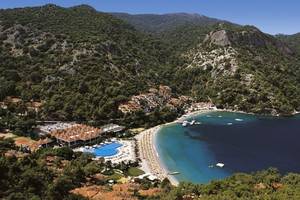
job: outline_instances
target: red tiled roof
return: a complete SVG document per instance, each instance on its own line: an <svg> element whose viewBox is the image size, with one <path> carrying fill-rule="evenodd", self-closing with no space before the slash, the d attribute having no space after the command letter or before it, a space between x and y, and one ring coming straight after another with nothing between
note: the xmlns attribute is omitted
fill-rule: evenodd
<svg viewBox="0 0 300 200"><path fill-rule="evenodd" d="M50 133L50 135L60 140L67 142L81 141L85 141L99 137L99 136L101 133L102 132L101 129L92 127L90 126L79 124L62 130L56 130Z"/></svg>

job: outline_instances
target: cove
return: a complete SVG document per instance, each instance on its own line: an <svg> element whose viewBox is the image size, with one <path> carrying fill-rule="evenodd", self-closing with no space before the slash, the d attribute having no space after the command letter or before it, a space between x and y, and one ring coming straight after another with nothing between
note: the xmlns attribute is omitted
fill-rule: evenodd
<svg viewBox="0 0 300 200"><path fill-rule="evenodd" d="M201 114L192 118L202 124L184 127L180 124L172 124L163 126L157 134L155 143L160 159L168 172L181 172L173 177L180 181L189 181L195 183L206 183L210 181L224 178L238 172L245 172L249 173L274 167L278 169L281 173L294 172L300 172L300 147L299 143L300 139L300 119L299 115L287 118L277 117L264 117L239 113L225 112L212 112ZM220 161L225 164L225 168L211 167Z"/></svg>

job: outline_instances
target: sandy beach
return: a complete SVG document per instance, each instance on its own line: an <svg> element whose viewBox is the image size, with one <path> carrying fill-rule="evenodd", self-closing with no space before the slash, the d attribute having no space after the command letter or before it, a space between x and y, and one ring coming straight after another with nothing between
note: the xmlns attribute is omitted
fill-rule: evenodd
<svg viewBox="0 0 300 200"><path fill-rule="evenodd" d="M159 155L156 148L156 136L158 133L160 128L163 126L175 123L181 123L188 118L201 114L202 114L214 111L215 110L200 110L202 111L197 111L185 114L177 119L175 121L154 127L146 130L137 135L136 138L138 142L139 157L141 160L141 169L147 173L149 173L156 176L158 179L162 180L167 177L170 181L172 185L178 185L179 183L173 175L169 175L167 169L164 165L162 161L160 160Z"/></svg>

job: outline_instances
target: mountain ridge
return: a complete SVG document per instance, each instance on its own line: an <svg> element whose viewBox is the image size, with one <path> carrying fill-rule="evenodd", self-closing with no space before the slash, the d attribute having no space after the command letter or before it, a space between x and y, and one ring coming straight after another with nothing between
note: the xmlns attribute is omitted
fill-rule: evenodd
<svg viewBox="0 0 300 200"><path fill-rule="evenodd" d="M157 34L167 31L172 30L179 26L186 25L186 24L193 25L203 26L212 25L218 23L225 22L227 21L208 17L200 14L195 13L189 14L191 13L177 13L155 14L139 14L117 13L110 13L110 14L131 24L138 30L148 33Z"/></svg>

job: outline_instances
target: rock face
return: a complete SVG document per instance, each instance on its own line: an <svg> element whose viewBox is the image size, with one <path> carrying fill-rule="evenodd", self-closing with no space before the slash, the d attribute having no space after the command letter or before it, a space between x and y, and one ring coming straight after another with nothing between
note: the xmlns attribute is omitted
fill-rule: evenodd
<svg viewBox="0 0 300 200"><path fill-rule="evenodd" d="M204 39L203 43L199 44L198 47L191 50L184 55L190 63L187 65L187 69L192 68L198 68L202 69L206 71L211 71L211 77L214 78L218 77L220 75L225 75L233 76L239 67L238 55L241 49L246 50L250 50L252 51L256 48L275 48L280 52L285 55L289 55L293 53L285 44L279 41L268 35L261 32L257 29L252 27L247 27L243 29L231 30L227 30L222 28L218 30L210 32ZM247 78L245 82L249 83L250 82Z"/></svg>
<svg viewBox="0 0 300 200"><path fill-rule="evenodd" d="M207 35L204 41L204 44L206 44L210 46L214 45L224 47L229 46L233 46L237 47L241 46L248 47L268 48L268 47L272 46L279 50L281 53L288 54L293 54L293 51L286 45L282 42L278 40L276 40L271 36L263 33L257 29L252 27L245 30L236 30L238 31L227 30L223 29L211 32Z"/></svg>
<svg viewBox="0 0 300 200"><path fill-rule="evenodd" d="M226 46L231 45L231 43L227 34L226 30L219 30L221 31L212 32L208 35L206 37L204 41L205 43L208 42L210 43L208 44L213 44L219 46Z"/></svg>

